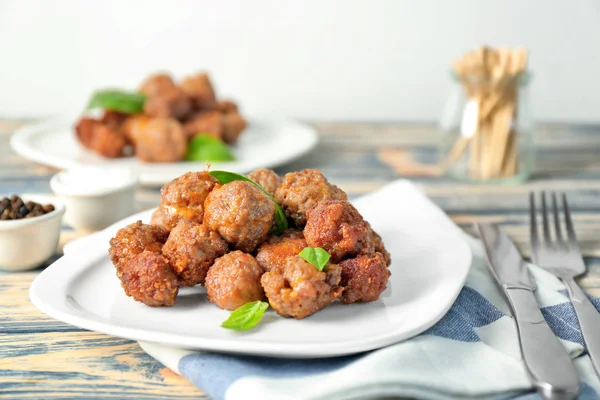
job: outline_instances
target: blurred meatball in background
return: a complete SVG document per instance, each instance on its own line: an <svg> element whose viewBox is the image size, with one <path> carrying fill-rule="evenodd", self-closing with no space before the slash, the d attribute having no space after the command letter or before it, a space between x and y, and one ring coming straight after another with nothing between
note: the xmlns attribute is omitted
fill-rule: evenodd
<svg viewBox="0 0 600 400"><path fill-rule="evenodd" d="M135 154L138 159L145 162L175 162L181 160L185 156L187 149L187 139L179 122L170 118L154 118L140 128L139 132L135 135Z"/></svg>

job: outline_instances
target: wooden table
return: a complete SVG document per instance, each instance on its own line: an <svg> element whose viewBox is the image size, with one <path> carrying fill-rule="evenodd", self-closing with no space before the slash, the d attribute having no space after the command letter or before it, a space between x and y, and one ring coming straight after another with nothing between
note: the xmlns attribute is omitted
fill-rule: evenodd
<svg viewBox="0 0 600 400"><path fill-rule="evenodd" d="M538 162L533 180L518 186L477 186L451 181L437 175L436 162L437 133L434 125L396 124L362 124L318 123L316 127L322 136L317 149L307 156L277 170L282 173L307 167L318 168L353 197L369 192L391 181L402 177L410 179L422 186L433 201L446 211L456 223L468 230L472 222L480 220L500 223L518 242L524 253L528 253L527 243L527 193L534 189L557 189L567 191L573 207L576 227L590 272L579 281L591 294L600 295L600 127L569 126L557 125L540 127L537 135L538 147ZM146 398L169 399L202 398L202 392L145 354L135 342L83 330L52 320L35 309L28 299L28 286L41 269L32 272L16 273L0 273L0 398L20 399L47 398ZM56 170L29 162L15 155L8 145L10 132L28 121L0 120L0 193L50 192L48 180ZM138 210L154 207L159 201L158 190L142 189L137 196ZM66 226L61 237L61 244L79 236ZM402 199L398 199L398 206L402 207Z"/></svg>

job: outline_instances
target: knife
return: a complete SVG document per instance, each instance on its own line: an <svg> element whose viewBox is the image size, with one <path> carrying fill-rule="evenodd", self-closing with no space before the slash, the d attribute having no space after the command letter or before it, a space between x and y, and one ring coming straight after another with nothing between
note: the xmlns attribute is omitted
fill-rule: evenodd
<svg viewBox="0 0 600 400"><path fill-rule="evenodd" d="M539 308L534 294L535 284L518 250L510 238L495 225L491 224L477 223L477 229L483 242L489 267L508 299L517 329L521 353L528 374L539 393L546 399L575 399L579 392L580 385L578 376L570 357L562 345L547 324Z"/></svg>

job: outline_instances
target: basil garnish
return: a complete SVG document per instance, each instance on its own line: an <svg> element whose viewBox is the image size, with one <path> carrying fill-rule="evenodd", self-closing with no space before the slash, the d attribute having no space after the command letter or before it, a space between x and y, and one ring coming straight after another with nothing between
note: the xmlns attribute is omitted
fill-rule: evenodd
<svg viewBox="0 0 600 400"><path fill-rule="evenodd" d="M305 247L299 254L299 256L317 268L317 270L322 271L329 261L331 256L327 251L319 247L315 248L311 247Z"/></svg>
<svg viewBox="0 0 600 400"><path fill-rule="evenodd" d="M269 305L267 302L257 301L247 303L239 307L231 313L228 319L222 323L222 327L229 329L240 331L245 331L254 327L261 319Z"/></svg>
<svg viewBox="0 0 600 400"><path fill-rule="evenodd" d="M198 134L189 142L185 158L186 160L199 161L231 161L235 159L231 153L228 146L222 141L208 134Z"/></svg>
<svg viewBox="0 0 600 400"><path fill-rule="evenodd" d="M141 93L133 92L128 92L117 90L100 90L93 94L88 104L87 109L93 109L98 108L117 111L126 114L132 114L141 113L147 97Z"/></svg>

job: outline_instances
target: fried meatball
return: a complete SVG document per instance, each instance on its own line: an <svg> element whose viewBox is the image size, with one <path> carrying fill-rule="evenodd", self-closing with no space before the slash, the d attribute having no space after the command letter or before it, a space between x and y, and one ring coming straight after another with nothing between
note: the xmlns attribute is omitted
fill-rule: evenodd
<svg viewBox="0 0 600 400"><path fill-rule="evenodd" d="M216 95L213 86L207 73L201 73L187 77L180 82L179 87L181 90L191 101L192 106L197 110L206 110L213 109L216 105Z"/></svg>
<svg viewBox="0 0 600 400"><path fill-rule="evenodd" d="M261 283L262 269L251 255L238 251L234 251L223 256L217 259L214 264L208 271L206 278L206 288L209 301L214 303L223 309L233 310L249 302L258 301L264 299L264 293Z"/></svg>
<svg viewBox="0 0 600 400"><path fill-rule="evenodd" d="M141 132L143 132L147 124L153 119L146 115L141 114L137 114L128 117L124 122L122 126L122 130L128 141L134 144L137 142L137 138Z"/></svg>
<svg viewBox="0 0 600 400"><path fill-rule="evenodd" d="M164 228L168 231L170 231L170 229L166 228L165 223L163 212L161 207L159 207L152 213L150 221L150 225L154 225L163 227Z"/></svg>
<svg viewBox="0 0 600 400"><path fill-rule="evenodd" d="M142 127L135 139L135 155L139 160L147 162L173 162L181 160L185 155L187 148L187 139L179 122L173 119L167 118L154 118Z"/></svg>
<svg viewBox="0 0 600 400"><path fill-rule="evenodd" d="M173 88L160 93L160 94L147 97L143 108L146 115L153 117L159 117L179 119L185 118L192 110L191 103L184 93L179 88Z"/></svg>
<svg viewBox="0 0 600 400"><path fill-rule="evenodd" d="M335 264L329 264L324 272L320 272L311 264L297 256L287 260L284 266L275 268L265 273L261 278L261 282L270 305L277 313L283 316L290 316L297 319L301 319L313 314L322 309L340 297L343 289L339 285L341 278L341 267Z"/></svg>
<svg viewBox="0 0 600 400"><path fill-rule="evenodd" d="M204 212L204 203L208 195L213 189L217 183L216 179L212 177L209 173L205 171L199 172L189 172L165 184L161 190L161 205L164 221L164 225L169 229L174 228L180 220L188 220L198 223L202 223Z"/></svg>
<svg viewBox="0 0 600 400"><path fill-rule="evenodd" d="M328 200L347 200L347 194L334 185L330 184L320 171L313 169L306 169L301 171L286 174L281 184L277 189L275 193L275 198L279 204L283 207L287 217L292 219L298 227L303 227L306 223L306 213L315 206L318 202Z"/></svg>
<svg viewBox="0 0 600 400"><path fill-rule="evenodd" d="M117 275L120 275L126 262L135 256L145 251L155 252L160 254L163 246L167 239L168 233L163 227L144 224L139 220L118 230L115 236L110 241L109 255L112 262L117 270Z"/></svg>
<svg viewBox="0 0 600 400"><path fill-rule="evenodd" d="M341 300L344 303L348 304L356 302L367 302L376 301L386 288L388 279L391 274L387 267L384 257L380 252L366 255L360 255L355 258L344 260L338 265L342 268L341 285L344 289Z"/></svg>
<svg viewBox="0 0 600 400"><path fill-rule="evenodd" d="M358 211L350 203L340 200L330 200L319 203L308 212L306 226L304 230L305 239L310 247L321 247L330 253L332 262L336 263L347 257L352 257L362 253L374 253L374 247L368 226Z"/></svg>
<svg viewBox="0 0 600 400"><path fill-rule="evenodd" d="M260 185L268 192L272 195L274 195L282 180L280 176L272 170L263 168L254 171L247 176Z"/></svg>
<svg viewBox="0 0 600 400"><path fill-rule="evenodd" d="M370 237L374 247L374 251L382 254L384 258L386 266L390 267L391 263L391 257L390 253L386 250L385 246L381 237L377 232L375 232L367 221L365 221L369 229Z"/></svg>
<svg viewBox="0 0 600 400"><path fill-rule="evenodd" d="M75 132L77 137L83 146L87 148L91 148L92 140L96 126L100 125L100 122L97 120L92 118L82 117L75 126Z"/></svg>
<svg viewBox="0 0 600 400"><path fill-rule="evenodd" d="M222 113L236 112L238 111L238 107L236 103L232 101L228 100L221 100L223 101L218 101L216 104L216 110Z"/></svg>
<svg viewBox="0 0 600 400"><path fill-rule="evenodd" d="M241 134L247 126L247 121L236 111L224 114L223 119L223 139L225 143L231 144L235 144Z"/></svg>
<svg viewBox="0 0 600 400"><path fill-rule="evenodd" d="M128 118L127 114L124 114L120 112L112 110L104 110L100 121L104 124L114 128L119 128L124 122Z"/></svg>
<svg viewBox="0 0 600 400"><path fill-rule="evenodd" d="M296 256L306 247L308 246L301 230L293 229L289 229L284 231L280 236L273 235L259 247L256 257L257 261L265 271L269 271L277 267L282 267L286 262L288 258Z"/></svg>
<svg viewBox="0 0 600 400"><path fill-rule="evenodd" d="M172 306L175 302L178 291L178 280L176 275L169 264L166 258L158 253L150 251L143 251L124 263L122 276L120 276L121 284L126 294L135 300L143 303L149 306Z"/></svg>
<svg viewBox="0 0 600 400"><path fill-rule="evenodd" d="M217 111L209 111L207 112L202 112L197 114L183 125L186 136L191 138L199 134L208 134L218 139L223 139L223 116Z"/></svg>
<svg viewBox="0 0 600 400"><path fill-rule="evenodd" d="M233 181L213 190L208 196L205 203L204 224L216 231L229 243L237 249L249 253L253 252L267 237L270 229L274 222L275 206L274 202L254 184L244 181Z"/></svg>
<svg viewBox="0 0 600 400"><path fill-rule="evenodd" d="M207 271L216 259L224 255L228 249L227 243L216 233L212 231L205 226L186 220L182 220L173 228L166 243L163 248L163 255L168 259L170 264L178 276L182 286L192 286L204 283Z"/></svg>
<svg viewBox="0 0 600 400"><path fill-rule="evenodd" d="M149 76L140 86L139 91L148 97L158 96L176 88L176 86L172 78L168 74L160 73Z"/></svg>

